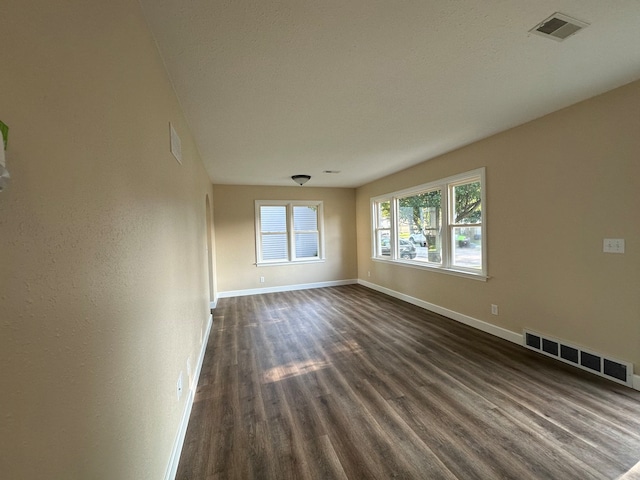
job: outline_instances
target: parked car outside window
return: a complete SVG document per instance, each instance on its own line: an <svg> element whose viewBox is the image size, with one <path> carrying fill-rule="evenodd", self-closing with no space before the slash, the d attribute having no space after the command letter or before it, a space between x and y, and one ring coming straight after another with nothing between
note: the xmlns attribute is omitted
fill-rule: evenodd
<svg viewBox="0 0 640 480"><path fill-rule="evenodd" d="M403 239L399 239L399 244L398 253L401 259L414 259L417 254L415 247L412 243L408 241ZM381 238L381 255L387 256L391 256L390 246L390 242L389 238Z"/></svg>
<svg viewBox="0 0 640 480"><path fill-rule="evenodd" d="M423 233L419 232L415 232L410 235L409 240L413 245L417 244L421 246L426 246L426 238Z"/></svg>

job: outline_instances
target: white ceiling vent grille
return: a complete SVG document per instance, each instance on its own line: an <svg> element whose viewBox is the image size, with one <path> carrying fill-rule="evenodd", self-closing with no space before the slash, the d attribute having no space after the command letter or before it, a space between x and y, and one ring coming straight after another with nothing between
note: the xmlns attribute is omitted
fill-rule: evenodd
<svg viewBox="0 0 640 480"><path fill-rule="evenodd" d="M574 34L589 25L586 23L557 12L530 30L530 32L559 41L563 40Z"/></svg>

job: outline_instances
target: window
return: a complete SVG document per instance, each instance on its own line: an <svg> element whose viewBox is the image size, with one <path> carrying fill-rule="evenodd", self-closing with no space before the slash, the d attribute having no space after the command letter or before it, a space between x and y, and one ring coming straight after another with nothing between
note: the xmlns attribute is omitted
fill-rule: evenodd
<svg viewBox="0 0 640 480"><path fill-rule="evenodd" d="M284 201L256 201L256 238L257 264L281 264L285 263L319 261L324 258L323 249L323 229L322 202Z"/></svg>
<svg viewBox="0 0 640 480"><path fill-rule="evenodd" d="M389 246L388 242L390 238L391 218L391 214L390 201L383 201L377 202L375 214L376 218L375 227L375 236L378 245L383 245L386 240L385 246Z"/></svg>
<svg viewBox="0 0 640 480"><path fill-rule="evenodd" d="M421 267L477 276L486 276L486 238L483 234L486 211L484 199L484 168L372 199L373 257L379 260L394 261Z"/></svg>
<svg viewBox="0 0 640 480"><path fill-rule="evenodd" d="M450 197L451 205L449 210L451 213L449 223L452 256L451 265L455 267L474 269L482 269L482 216L481 183L478 179L474 181L465 181L450 185Z"/></svg>

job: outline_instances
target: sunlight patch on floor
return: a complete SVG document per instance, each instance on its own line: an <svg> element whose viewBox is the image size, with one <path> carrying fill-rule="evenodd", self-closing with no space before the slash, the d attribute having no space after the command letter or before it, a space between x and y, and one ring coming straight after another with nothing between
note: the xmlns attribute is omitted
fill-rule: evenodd
<svg viewBox="0 0 640 480"><path fill-rule="evenodd" d="M307 361L291 363L273 368L265 372L262 376L262 383L270 383L280 381L284 379L300 375L302 375L325 368L330 365L327 361L307 360Z"/></svg>
<svg viewBox="0 0 640 480"><path fill-rule="evenodd" d="M353 340L346 339L335 345L331 346L331 353L358 353L362 351L362 348L357 341Z"/></svg>

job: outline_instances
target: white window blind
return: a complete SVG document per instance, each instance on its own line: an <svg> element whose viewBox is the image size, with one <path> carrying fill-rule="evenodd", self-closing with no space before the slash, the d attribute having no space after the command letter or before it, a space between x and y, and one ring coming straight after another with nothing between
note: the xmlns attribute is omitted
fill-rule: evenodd
<svg viewBox="0 0 640 480"><path fill-rule="evenodd" d="M287 211L286 206L260 206L260 228L262 259L270 261L277 260L288 260L288 254L287 217Z"/></svg>
<svg viewBox="0 0 640 480"><path fill-rule="evenodd" d="M318 208L315 206L297 206L293 205L293 218L296 250L295 255L296 258L313 258L318 256L319 246L318 215Z"/></svg>
<svg viewBox="0 0 640 480"><path fill-rule="evenodd" d="M322 202L316 201L256 201L256 242L257 264L278 264L296 262L320 261L324 259L323 250L323 216Z"/></svg>

